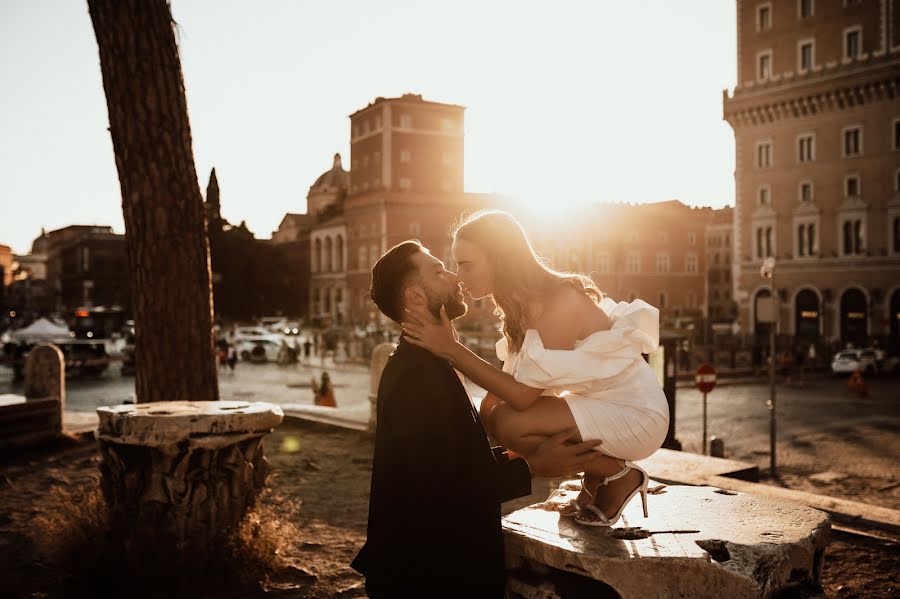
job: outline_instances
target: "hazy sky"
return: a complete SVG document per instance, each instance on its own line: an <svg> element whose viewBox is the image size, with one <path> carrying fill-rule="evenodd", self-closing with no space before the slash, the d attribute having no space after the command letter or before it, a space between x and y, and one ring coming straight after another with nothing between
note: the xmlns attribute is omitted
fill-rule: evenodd
<svg viewBox="0 0 900 599"><path fill-rule="evenodd" d="M425 99L466 105L466 191L499 192L519 199L522 209L601 201L651 202L677 198L689 204L733 205L734 146L731 130L722 119L721 91L736 85L735 4L720 0L618 2L445 1L288 1L174 0L198 173L204 193L211 166L217 167L224 217L234 222L245 220L258 237L268 237L286 212L304 212L307 188L340 151L349 166L349 115L377 97L419 92ZM0 0L0 242L24 254L42 226L51 229L73 224L108 224L123 231L119 188L110 138L96 43L84 0Z"/></svg>

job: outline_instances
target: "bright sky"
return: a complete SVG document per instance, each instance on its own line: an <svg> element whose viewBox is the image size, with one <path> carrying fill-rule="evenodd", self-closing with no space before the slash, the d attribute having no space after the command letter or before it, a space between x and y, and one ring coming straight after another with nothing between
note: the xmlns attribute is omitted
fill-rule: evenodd
<svg viewBox="0 0 900 599"><path fill-rule="evenodd" d="M173 14L181 29L181 51L200 186L204 193L210 169L215 165L221 189L223 216L234 223L245 220L258 237L268 237L286 212L304 212L307 189L339 151L349 165L349 115L377 97L419 92L425 99L466 105L466 191L513 195L524 209L602 201L651 202L677 198L691 205L733 205L734 148L732 131L722 119L722 90L736 83L735 4L721 0L618 2L607 0L551 2L474 0L304 1L173 0ZM85 0L0 0L0 243L26 254L42 226L49 230L72 224L107 224L123 232L119 187L110 138L96 44Z"/></svg>

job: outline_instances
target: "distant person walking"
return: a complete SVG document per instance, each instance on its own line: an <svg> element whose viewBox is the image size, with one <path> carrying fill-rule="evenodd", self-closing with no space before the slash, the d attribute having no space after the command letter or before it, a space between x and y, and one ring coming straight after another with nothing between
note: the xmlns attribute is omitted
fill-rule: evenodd
<svg viewBox="0 0 900 599"><path fill-rule="evenodd" d="M237 347L233 344L229 344L227 352L228 352L227 362L230 370L233 374L238 360L238 356Z"/></svg>
<svg viewBox="0 0 900 599"><path fill-rule="evenodd" d="M317 384L314 377L311 381L311 385L314 393L314 404L319 406L330 407L337 407L332 383L327 372L323 372L321 378L321 383Z"/></svg>
<svg viewBox="0 0 900 599"><path fill-rule="evenodd" d="M305 361L309 362L311 356L312 344L308 337L303 344L303 350Z"/></svg>

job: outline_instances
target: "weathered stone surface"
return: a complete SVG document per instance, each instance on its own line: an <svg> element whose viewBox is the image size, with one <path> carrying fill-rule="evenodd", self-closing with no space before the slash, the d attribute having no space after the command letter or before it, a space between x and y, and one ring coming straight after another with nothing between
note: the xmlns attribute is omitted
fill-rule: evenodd
<svg viewBox="0 0 900 599"><path fill-rule="evenodd" d="M641 467L649 473L652 478L669 484L681 484L700 485L707 484L712 476L724 476L754 482L759 480L758 466L750 463L666 449L659 449L650 457L638 462Z"/></svg>
<svg viewBox="0 0 900 599"><path fill-rule="evenodd" d="M600 580L624 598L703 597L755 598L772 596L796 584L818 584L830 527L828 515L812 508L709 487L670 486L649 497L650 518L644 519L638 498L629 504L622 519L613 529L584 527L567 518L560 518L555 505L568 502L578 494L579 481L569 481L547 502L514 512L503 519L508 567L513 570L528 565L544 574L543 591L514 577L518 595L531 596L522 588L534 588L534 596L553 597L546 588L553 572L567 572L582 576L586 585Z"/></svg>
<svg viewBox="0 0 900 599"><path fill-rule="evenodd" d="M177 552L214 559L224 547L228 535L235 530L264 487L269 468L263 450L262 437L282 421L281 408L271 404L234 401L166 402L97 408L101 423L98 434L102 454L101 485L109 510L112 532L125 540L125 546L133 551L136 562Z"/></svg>
<svg viewBox="0 0 900 599"><path fill-rule="evenodd" d="M103 440L124 444L159 447L180 443L187 441L190 445L213 448L233 444L239 440L267 433L279 425L283 417L282 409L276 405L262 402L224 401L161 402L103 407L97 409L99 420L98 437Z"/></svg>
<svg viewBox="0 0 900 599"><path fill-rule="evenodd" d="M26 446L53 439L62 433L65 398L65 362L62 353L57 346L50 344L37 346L28 353L25 368L24 396L8 395L0 396L0 450L12 449Z"/></svg>

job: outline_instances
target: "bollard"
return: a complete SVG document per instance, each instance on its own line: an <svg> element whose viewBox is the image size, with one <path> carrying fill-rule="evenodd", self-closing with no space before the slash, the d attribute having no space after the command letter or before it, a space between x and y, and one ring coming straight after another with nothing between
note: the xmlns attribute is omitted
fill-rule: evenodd
<svg viewBox="0 0 900 599"><path fill-rule="evenodd" d="M725 453L724 442L722 439L712 436L710 442L710 454L712 457L723 458L725 457Z"/></svg>

